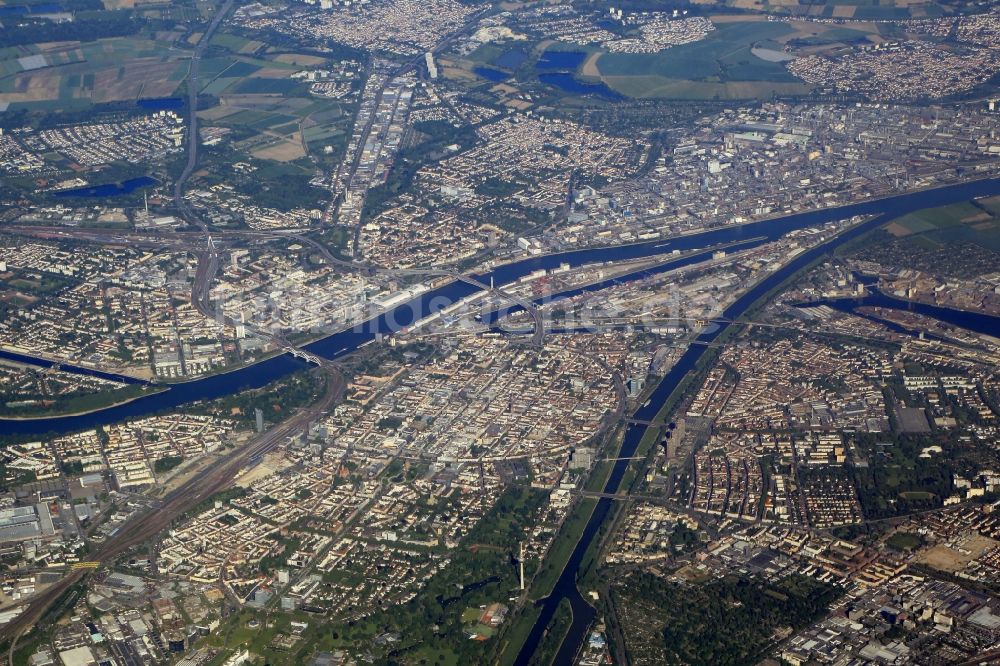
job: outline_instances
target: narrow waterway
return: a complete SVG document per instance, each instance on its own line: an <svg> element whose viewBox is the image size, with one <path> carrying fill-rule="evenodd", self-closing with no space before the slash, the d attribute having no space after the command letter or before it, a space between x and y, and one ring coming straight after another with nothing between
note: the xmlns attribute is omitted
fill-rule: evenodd
<svg viewBox="0 0 1000 666"><path fill-rule="evenodd" d="M133 377L94 369L78 365L60 362L6 350L0 350L0 359L5 359L16 363L48 369L57 366L57 370L73 374L92 377L125 384L145 384L149 382Z"/></svg>
<svg viewBox="0 0 1000 666"><path fill-rule="evenodd" d="M828 299L813 301L802 305L815 306L825 305L842 312L851 313L862 307L877 307L911 312L961 328L978 333L1000 337L1000 317L982 312L974 312L902 299L875 290L862 297ZM892 322L886 322L896 330L914 332L908 327Z"/></svg>
<svg viewBox="0 0 1000 666"><path fill-rule="evenodd" d="M573 622L553 663L559 666L572 663L597 612L584 598L577 586L577 580L585 554L611 511L613 500L604 498L599 501L551 595L537 602L542 611L515 662L519 666L526 666L537 649L560 602L566 598L573 610ZM726 322L738 319L759 299L788 277L825 253L897 217L899 213L893 204L888 211L823 244L802 253L781 269L767 277L726 308L720 319ZM972 330L1000 335L1000 318L930 305L915 304L878 293L861 299L817 302L810 305L828 304L839 309L851 309L864 305L874 305L907 309ZM722 323L710 326L696 338L698 344L691 345L656 388L648 401L633 414L636 421L653 421L677 386L695 367L713 341L733 324ZM617 461L603 489L605 493L616 493L648 426L634 424L627 429Z"/></svg>

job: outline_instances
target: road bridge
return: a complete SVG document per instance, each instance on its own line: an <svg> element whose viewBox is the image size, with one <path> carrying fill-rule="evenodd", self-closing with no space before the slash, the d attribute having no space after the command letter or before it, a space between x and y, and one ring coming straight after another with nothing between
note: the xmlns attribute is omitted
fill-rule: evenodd
<svg viewBox="0 0 1000 666"><path fill-rule="evenodd" d="M393 270L376 270L377 274L395 276L448 277L454 280L463 282L508 301L523 309L532 317L534 329L532 337L532 345L541 346L544 340L545 328L541 310L530 300L483 282L469 275L454 271L439 269L395 269Z"/></svg>
<svg viewBox="0 0 1000 666"><path fill-rule="evenodd" d="M319 367L324 367L328 362L328 360L299 348L290 345L285 351L294 357L315 365Z"/></svg>

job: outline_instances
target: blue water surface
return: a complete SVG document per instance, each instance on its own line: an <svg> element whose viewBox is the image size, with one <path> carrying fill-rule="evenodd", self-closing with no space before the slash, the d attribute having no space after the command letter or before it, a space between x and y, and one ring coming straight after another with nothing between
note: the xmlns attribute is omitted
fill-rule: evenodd
<svg viewBox="0 0 1000 666"><path fill-rule="evenodd" d="M107 183L57 191L53 196L60 197L110 197L128 194L138 189L156 185L159 181L147 176L143 176L126 180L119 183Z"/></svg>
<svg viewBox="0 0 1000 666"><path fill-rule="evenodd" d="M576 70L584 61L587 57L587 53L580 51L561 51L551 50L543 53L536 63L535 68L541 69Z"/></svg>
<svg viewBox="0 0 1000 666"><path fill-rule="evenodd" d="M170 110L178 110L184 107L184 98L176 97L165 97L163 98L157 98L139 99L136 103L140 108L151 111Z"/></svg>
<svg viewBox="0 0 1000 666"><path fill-rule="evenodd" d="M496 69L485 67L477 67L473 69L474 73L481 77L493 82L501 82L509 79L511 75Z"/></svg>
<svg viewBox="0 0 1000 666"><path fill-rule="evenodd" d="M528 57L527 53L520 49L509 49L492 61L493 65L501 68L513 70L521 66Z"/></svg>

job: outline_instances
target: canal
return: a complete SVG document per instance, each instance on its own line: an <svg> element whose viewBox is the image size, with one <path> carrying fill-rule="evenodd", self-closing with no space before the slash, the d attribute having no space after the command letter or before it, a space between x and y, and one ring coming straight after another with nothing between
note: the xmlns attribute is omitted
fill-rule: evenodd
<svg viewBox="0 0 1000 666"><path fill-rule="evenodd" d="M824 299L802 304L809 306L820 306L825 305L842 312L853 313L860 307L875 307L906 311L921 315L967 330L993 336L1000 336L1000 317L984 313L956 309L897 298L878 291L874 291L864 296L855 298ZM919 333L901 325L888 322L890 327L901 332ZM880 317L870 317L882 323L887 323Z"/></svg>
<svg viewBox="0 0 1000 666"><path fill-rule="evenodd" d="M611 511L614 500L602 498L598 503L551 594L536 603L541 612L514 663L518 666L527 666L538 647L561 601L567 599L573 611L573 622L553 662L559 666L572 663L597 612L584 598L577 586L577 581L585 555ZM789 277L826 253L896 218L901 214L898 201L887 201L885 212L825 243L804 252L783 267L760 282L725 309L720 320L728 322L738 319L755 303ZM668 399L684 378L694 369L713 341L730 327L739 324L721 323L706 328L688 348L655 389L649 400L633 414L634 421L653 422ZM986 327L996 334L1000 329L1000 318L931 306L921 306L880 294L864 299L850 299L850 308L861 305L906 308L977 330ZM603 488L604 493L612 494L617 492L634 455L647 429L645 425L633 424L626 431L617 460ZM832 306L845 306L837 302L828 302ZM946 205L942 203L933 203L928 206Z"/></svg>

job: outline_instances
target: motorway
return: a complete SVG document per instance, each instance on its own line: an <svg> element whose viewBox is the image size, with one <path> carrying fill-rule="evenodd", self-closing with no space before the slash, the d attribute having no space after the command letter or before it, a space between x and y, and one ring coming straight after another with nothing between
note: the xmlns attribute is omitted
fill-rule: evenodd
<svg viewBox="0 0 1000 666"><path fill-rule="evenodd" d="M197 110L197 100L199 92L198 73L201 57L212 36L234 4L235 0L227 0L216 13L208 27L202 34L192 54L187 79L188 104L187 153L187 161L183 170L174 185L174 204L185 219L195 224L207 233L208 227L189 207L183 197L183 187L197 164L197 148L199 144Z"/></svg>

